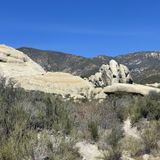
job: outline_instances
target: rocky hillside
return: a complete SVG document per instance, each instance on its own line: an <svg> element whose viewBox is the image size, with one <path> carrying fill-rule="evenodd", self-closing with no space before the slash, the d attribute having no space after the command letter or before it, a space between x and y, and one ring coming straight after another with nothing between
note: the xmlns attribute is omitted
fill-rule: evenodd
<svg viewBox="0 0 160 160"><path fill-rule="evenodd" d="M36 62L42 66L45 70L50 71L60 71L67 72L71 73L75 75L87 76L87 77L93 74L97 71L98 71L101 65L104 64L108 63L111 58L106 56L104 57L102 56L96 57L92 59L79 56L71 55L73 54L68 54L60 52L52 51L47 51L30 48L19 48L18 50L22 51L23 52L33 59Z"/></svg>
<svg viewBox="0 0 160 160"><path fill-rule="evenodd" d="M151 83L160 82L160 52L135 52L137 53L133 53L121 56L116 57L116 60L129 67L132 74L132 76L135 82L140 83Z"/></svg>
<svg viewBox="0 0 160 160"><path fill-rule="evenodd" d="M108 60L114 59L120 63L124 64L125 65L130 69L133 79L136 83L149 83L160 82L160 52L141 52L131 53L126 55L114 57L103 56L99 56L92 58L87 58L70 54L63 53L54 51L47 51L30 48L26 48L24 47L18 50L22 51L39 64L46 70L49 71L60 71L67 72L71 73L75 75L79 75L83 77L88 77L91 75L95 74L99 69L102 64L106 64L110 61Z"/></svg>

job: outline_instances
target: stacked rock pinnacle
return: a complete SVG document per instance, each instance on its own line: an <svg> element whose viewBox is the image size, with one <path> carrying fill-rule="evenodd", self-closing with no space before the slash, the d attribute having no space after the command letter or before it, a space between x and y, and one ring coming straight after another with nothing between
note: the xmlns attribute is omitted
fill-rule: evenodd
<svg viewBox="0 0 160 160"><path fill-rule="evenodd" d="M96 87L103 87L117 83L131 83L129 84L133 83L132 77L131 77L129 69L124 65L120 64L119 64L114 60L112 60L108 63L110 64L104 65L104 64L100 67L99 72L96 73L96 74L89 77L89 81L93 83Z"/></svg>

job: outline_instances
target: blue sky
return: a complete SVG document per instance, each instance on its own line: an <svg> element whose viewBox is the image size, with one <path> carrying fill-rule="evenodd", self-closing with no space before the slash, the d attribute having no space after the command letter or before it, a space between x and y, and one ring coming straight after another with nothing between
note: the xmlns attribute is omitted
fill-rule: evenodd
<svg viewBox="0 0 160 160"><path fill-rule="evenodd" d="M9 45L15 47L19 47L24 46L49 50L57 50L84 56L91 57L98 55L108 55L113 56L130 52L149 50L160 50L160 0L0 0L1 5L0 10L0 43Z"/></svg>

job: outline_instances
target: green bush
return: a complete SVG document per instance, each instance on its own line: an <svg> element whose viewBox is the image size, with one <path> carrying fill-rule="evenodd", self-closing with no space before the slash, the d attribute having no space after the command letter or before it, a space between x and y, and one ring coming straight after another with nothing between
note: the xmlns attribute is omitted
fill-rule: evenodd
<svg viewBox="0 0 160 160"><path fill-rule="evenodd" d="M122 149L120 147L120 141L123 137L123 131L120 126L114 126L114 128L112 128L112 130L109 136L107 137L106 142L109 146L109 147L106 153L104 153L104 157L103 160L120 160L122 155Z"/></svg>
<svg viewBox="0 0 160 160"><path fill-rule="evenodd" d="M31 159L35 159L34 150L36 146L37 140L37 135L39 131L46 130L63 131L64 136L71 133L73 122L71 117L69 113L70 109L69 103L61 100L61 97L36 91L32 91L28 92L21 89L14 89L11 84L7 87L2 83L5 83L1 81L0 86L0 115L1 113L0 120L0 160L12 160Z"/></svg>
<svg viewBox="0 0 160 160"><path fill-rule="evenodd" d="M140 155L142 152L143 154L144 148L144 144L142 140L141 139L137 139L133 137L126 137L122 139L120 143L121 149L125 151L127 151L127 153L128 153L132 156L134 157Z"/></svg>
<svg viewBox="0 0 160 160"><path fill-rule="evenodd" d="M3 160L14 160L29 159L33 158L34 155L33 152L34 143L36 143L36 132L32 130L26 130L28 129L23 130L24 128L20 126L16 126L15 130L6 140L5 138L1 139L0 154L0 159Z"/></svg>
<svg viewBox="0 0 160 160"><path fill-rule="evenodd" d="M117 147L119 142L123 137L123 131L120 127L116 126L112 129L111 133L108 138L108 143L113 149Z"/></svg>
<svg viewBox="0 0 160 160"><path fill-rule="evenodd" d="M120 148L115 148L117 149L112 149L108 150L108 152L103 155L105 156L101 159L106 160L120 160L122 155Z"/></svg>
<svg viewBox="0 0 160 160"><path fill-rule="evenodd" d="M152 121L150 122L149 122L143 131L141 136L142 136L143 141L145 145L145 151L146 153L150 153L152 151L150 150L157 149L158 147L158 141L160 141L160 121Z"/></svg>
<svg viewBox="0 0 160 160"><path fill-rule="evenodd" d="M53 151L49 159L52 160L81 160L80 155L78 152L77 148L74 147L72 143L73 142L67 142L64 140L62 140L62 141L58 147L59 148L55 151L57 152Z"/></svg>
<svg viewBox="0 0 160 160"><path fill-rule="evenodd" d="M97 141L99 136L98 133L98 128L96 122L91 121L88 125L88 128L91 134L93 140L96 141Z"/></svg>
<svg viewBox="0 0 160 160"><path fill-rule="evenodd" d="M66 138L62 135L59 132L58 134L56 133L45 131L44 131L39 134L38 144L37 142L35 146L39 149L37 149L35 154L38 155L36 158L37 159L57 160L81 160L80 155L78 152L78 150L75 146L75 142L74 140L70 138Z"/></svg>
<svg viewBox="0 0 160 160"><path fill-rule="evenodd" d="M160 118L160 101L158 100L150 99L152 98L148 97L146 98L138 99L137 101L134 105L130 107L130 112L129 110L131 117L131 119L133 124L139 121L139 119L143 118L147 118L147 120L159 120Z"/></svg>

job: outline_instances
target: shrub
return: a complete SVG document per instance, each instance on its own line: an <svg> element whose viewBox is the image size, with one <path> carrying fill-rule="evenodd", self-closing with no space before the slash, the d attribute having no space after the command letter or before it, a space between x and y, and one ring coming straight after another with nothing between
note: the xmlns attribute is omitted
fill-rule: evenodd
<svg viewBox="0 0 160 160"><path fill-rule="evenodd" d="M80 159L80 154L78 153L78 149L74 147L74 143L71 141L66 141L63 137L59 145L57 145L57 147L52 150L52 151L48 158L50 160L73 160L77 159L75 160L80 160L81 158Z"/></svg>
<svg viewBox="0 0 160 160"><path fill-rule="evenodd" d="M157 143L160 139L160 121L151 121L151 123L150 121L146 127L145 125L145 128L142 133L142 138L145 145L145 151L146 153L150 153L152 149L157 149L158 145Z"/></svg>
<svg viewBox="0 0 160 160"><path fill-rule="evenodd" d="M130 107L130 111L129 111L131 116L132 124L133 124L139 121L139 119L143 118L147 118L147 120L159 120L160 118L160 101L152 99L148 97L146 98L144 98L140 100L139 98L134 105Z"/></svg>
<svg viewBox="0 0 160 160"><path fill-rule="evenodd" d="M96 141L97 141L98 137L98 128L96 122L91 121L88 125L88 128L91 134L93 140Z"/></svg>
<svg viewBox="0 0 160 160"><path fill-rule="evenodd" d="M33 158L34 155L33 152L34 143L36 143L36 135L35 131L29 130L24 130L24 132L20 126L17 126L15 130L10 136L9 138L1 140L0 153L0 159L3 160L14 160L29 159Z"/></svg>
<svg viewBox="0 0 160 160"><path fill-rule="evenodd" d="M122 155L120 148L115 148L117 149L111 149L106 153L104 153L104 157L101 159L106 160L120 160Z"/></svg>
<svg viewBox="0 0 160 160"><path fill-rule="evenodd" d="M111 133L108 138L108 143L113 149L117 147L119 142L123 137L123 131L119 126L116 126L112 129Z"/></svg>
<svg viewBox="0 0 160 160"><path fill-rule="evenodd" d="M69 135L70 134L72 129L72 125L73 125L70 119L68 118L67 118L64 125L64 130L65 134Z"/></svg>
<svg viewBox="0 0 160 160"><path fill-rule="evenodd" d="M144 144L142 140L140 139L136 139L133 137L127 137L123 138L120 144L122 150L127 151L127 153L128 153L132 156L138 156L143 153L144 149Z"/></svg>
<svg viewBox="0 0 160 160"><path fill-rule="evenodd" d="M37 135L38 131L46 130L50 130L63 131L64 134L70 134L72 128L73 122L71 118L69 113L70 109L68 103L61 100L59 96L56 96L52 94L48 94L36 91L32 91L28 92L21 89L14 89L12 85L10 85L7 87L3 84L0 83L0 115L1 113L0 120L0 160L13 160L30 159L34 159L34 152L37 141ZM67 150L66 153L67 156ZM59 152L62 153L64 152ZM71 153L73 152L68 152Z"/></svg>
<svg viewBox="0 0 160 160"><path fill-rule="evenodd" d="M109 146L109 148L105 154L104 152L104 156L103 160L120 160L122 153L122 151L120 147L120 141L123 137L123 132L121 128L119 127L121 126L114 126L116 127L112 128L112 130L110 134L107 138L106 142Z"/></svg>

